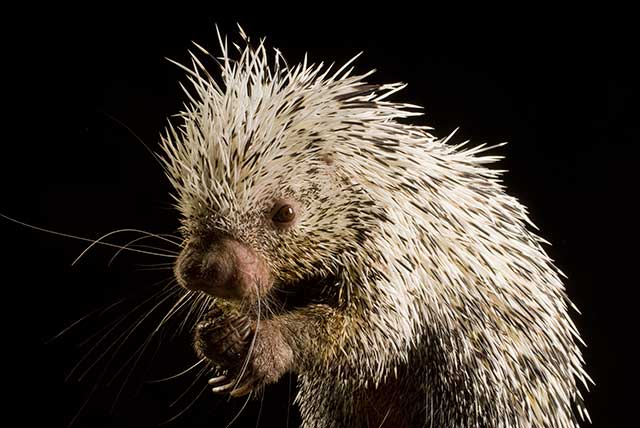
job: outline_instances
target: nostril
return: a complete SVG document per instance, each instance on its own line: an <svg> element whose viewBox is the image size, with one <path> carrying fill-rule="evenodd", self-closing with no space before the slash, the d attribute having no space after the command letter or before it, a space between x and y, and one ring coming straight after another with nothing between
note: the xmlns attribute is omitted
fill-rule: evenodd
<svg viewBox="0 0 640 428"><path fill-rule="evenodd" d="M190 283L202 279L202 270L200 264L196 262L192 262L190 263L186 263L182 271L182 277L186 283Z"/></svg>
<svg viewBox="0 0 640 428"><path fill-rule="evenodd" d="M200 280L202 276L201 258L195 250L188 245L181 253L178 258L174 267L174 273L176 278L181 286L190 289L194 288L192 284Z"/></svg>
<svg viewBox="0 0 640 428"><path fill-rule="evenodd" d="M185 248L177 261L175 268L175 275L180 285L185 288L192 290L198 290L206 292L213 295L224 296L230 293L228 289L233 281L234 269L233 257L222 243L205 251L197 251L192 248Z"/></svg>
<svg viewBox="0 0 640 428"><path fill-rule="evenodd" d="M176 275L181 286L191 290L197 290L208 291L206 290L212 286L208 279L211 275L210 270L203 271L201 264L197 262L188 262L177 267Z"/></svg>
<svg viewBox="0 0 640 428"><path fill-rule="evenodd" d="M230 281L234 270L234 266L229 253L220 251L211 251L204 257L201 269L201 279L207 281L210 285L210 287L216 288L227 285Z"/></svg>

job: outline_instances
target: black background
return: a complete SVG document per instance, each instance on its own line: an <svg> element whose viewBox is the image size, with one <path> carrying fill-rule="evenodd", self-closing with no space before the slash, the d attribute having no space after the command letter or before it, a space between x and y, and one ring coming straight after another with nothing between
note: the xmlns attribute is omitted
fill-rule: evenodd
<svg viewBox="0 0 640 428"><path fill-rule="evenodd" d="M504 178L510 192L527 205L543 236L554 244L547 250L567 276L567 292L583 313L574 317L586 343L586 368L597 384L585 398L596 427L623 426L632 421L636 358L637 216L635 210L638 152L636 42L629 11L536 9L532 6L509 10L466 10L462 5L449 11L401 9L397 4L364 13L345 14L326 4L290 15L291 7L273 5L259 11L246 4L234 10L155 7L142 13L107 6L90 11L76 9L32 10L4 17L11 26L4 26L4 99L0 213L37 226L90 238L121 228L136 228L158 233L174 233L177 226L167 179L137 137L154 150L170 115L177 113L186 99L177 82L185 82L184 73L164 58L186 63L192 39L217 53L214 23L235 39L237 21L255 39L266 35L269 45L280 48L292 64L308 52L310 60L341 63L364 50L355 68L362 72L377 68L371 82L406 82L410 85L393 99L425 106L425 116L414 121L436 127L435 134L442 137L460 126L456 139L492 143L510 141L501 151L506 157L497 167L510 170ZM103 351L91 354L67 382L65 377L90 347L81 343L110 322L124 316L162 286L153 284L170 278L171 270L141 271L140 265L170 260L126 253L107 266L115 250L97 247L72 268L70 264L87 244L40 232L0 219L3 244L5 363L9 404L24 425L67 426L78 413L73 426L154 427L184 410L204 386L203 379L173 406L169 406L194 380L195 371L177 379L155 384L144 382L177 373L194 362L187 333L170 338L178 323L170 324L161 340L153 340L119 394L131 366L129 358L158 322L157 315L145 320L109 364L113 347L79 383L78 378ZM266 391L260 418L260 400L249 402L235 426L287 426L288 378ZM244 400L228 401L206 392L181 417L165 426L225 426L241 408ZM47 345L47 340L84 315L126 297L125 301L101 315L95 314ZM101 342L107 344L133 322L125 322ZM292 406L289 427L298 425L296 410ZM132 234L113 239L122 243L137 236Z"/></svg>

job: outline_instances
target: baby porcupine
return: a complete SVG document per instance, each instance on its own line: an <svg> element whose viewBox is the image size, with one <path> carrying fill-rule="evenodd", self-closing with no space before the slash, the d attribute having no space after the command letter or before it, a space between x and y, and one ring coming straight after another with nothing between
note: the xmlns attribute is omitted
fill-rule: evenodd
<svg viewBox="0 0 640 428"><path fill-rule="evenodd" d="M588 417L577 384L589 382L577 344L578 333L568 314L568 301L558 271L541 246L545 241L530 231L525 207L504 192L499 171L487 167L499 157L484 153L492 147L455 145L431 135L428 127L405 124L398 120L417 115L416 106L386 101L403 84L369 84L364 81L371 74L351 75L350 62L335 72L321 64L288 66L277 50L271 60L263 41L255 48L246 41L237 60L230 59L226 40L221 41L221 83L211 76L195 55L189 74L193 89L179 128L171 126L162 141L166 171L175 189L185 240L174 270L181 286L210 295L201 309L208 312L195 331L195 350L212 364L214 391L243 395L275 381L290 370L298 375L300 409L304 427L573 427Z"/></svg>

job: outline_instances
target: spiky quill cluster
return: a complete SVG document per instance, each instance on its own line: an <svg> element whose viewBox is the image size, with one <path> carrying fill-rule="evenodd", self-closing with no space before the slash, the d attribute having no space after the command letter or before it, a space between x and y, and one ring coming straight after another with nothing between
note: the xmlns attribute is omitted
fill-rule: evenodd
<svg viewBox="0 0 640 428"><path fill-rule="evenodd" d="M396 384L395 399L405 405L409 419L443 427L578 427L574 407L582 419L588 419L577 384L588 382L577 342L579 335L568 315L568 300L558 271L541 246L545 241L532 232L525 207L506 194L499 178L501 171L487 168L500 157L485 154L492 147L455 145L434 137L428 127L405 124L401 119L420 114L415 106L386 101L402 84L371 85L364 81L371 73L352 75L351 61L334 73L322 64L287 65L277 50L272 62L263 42L257 47L239 47L239 60L229 59L227 41L221 41L221 84L210 75L195 55L188 71L193 88L179 128L170 127L162 142L167 173L174 187L186 234L205 228L221 229L261 254L282 285L317 276L336 278L329 291L337 303L333 309L307 308L310 320L331 320L326 335L315 335L311 326L296 357L300 388L299 402L305 427L359 426L357 396L378 387ZM265 219L275 200L295 200L300 208L296 226L283 232L269 228ZM282 315L304 317L304 313Z"/></svg>

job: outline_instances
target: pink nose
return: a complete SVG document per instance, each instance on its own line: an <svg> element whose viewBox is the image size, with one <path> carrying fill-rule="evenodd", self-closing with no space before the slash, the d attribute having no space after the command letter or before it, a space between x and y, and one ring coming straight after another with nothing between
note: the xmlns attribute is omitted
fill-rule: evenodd
<svg viewBox="0 0 640 428"><path fill-rule="evenodd" d="M213 296L230 298L235 297L234 284L234 278L236 274L237 264L233 252L226 243L228 240L221 240L211 245L204 245L200 242L189 242L179 256L175 266L175 274L178 281L181 286L188 289L202 291Z"/></svg>
<svg viewBox="0 0 640 428"><path fill-rule="evenodd" d="M200 242L191 242L187 244L179 256L174 269L177 280L182 287L192 290L202 291L212 296L231 299L238 299L255 293L259 284L267 282L268 272L264 265L252 250L246 246L232 239L225 238L208 245L204 245Z"/></svg>

